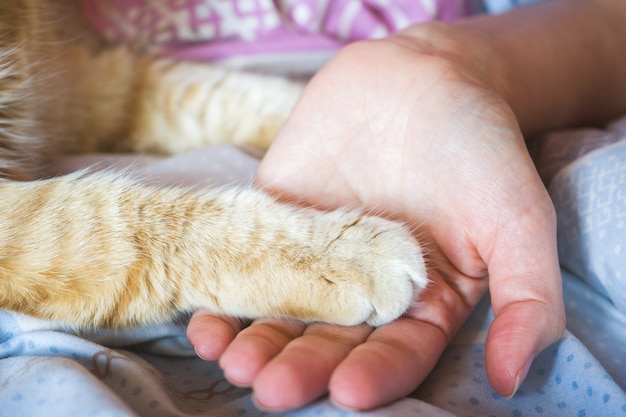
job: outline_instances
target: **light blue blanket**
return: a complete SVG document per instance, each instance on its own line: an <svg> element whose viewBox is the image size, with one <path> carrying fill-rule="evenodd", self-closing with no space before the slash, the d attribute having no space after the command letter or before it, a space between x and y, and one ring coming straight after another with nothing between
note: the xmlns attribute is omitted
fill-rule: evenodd
<svg viewBox="0 0 626 417"><path fill-rule="evenodd" d="M590 152L559 169L549 188L558 214L558 232L568 323L565 337L542 353L533 364L526 381L513 399L506 400L494 393L488 384L484 369L484 339L491 317L488 298L484 299L445 352L433 373L411 397L366 414L374 416L560 416L597 417L626 416L626 233L626 128L621 132L610 131L613 143ZM266 414L254 408L249 391L228 385L216 364L203 362L195 357L186 339L184 322L128 332L102 332L90 335L74 335L58 325L7 312L0 312L0 416L20 417L35 416L134 416L157 417L188 416L260 416ZM248 181L256 166L256 160L233 148L218 148L207 152L218 155L213 160L205 153L184 156L184 171L177 159L161 161L159 166L180 181L183 174L192 182L198 182L188 172L195 165L188 160L195 158L204 171L199 174L205 180L213 175L213 182ZM296 416L347 416L355 414L334 408L328 401L322 400L303 409L288 414ZM144 176L156 171L153 165L142 166Z"/></svg>

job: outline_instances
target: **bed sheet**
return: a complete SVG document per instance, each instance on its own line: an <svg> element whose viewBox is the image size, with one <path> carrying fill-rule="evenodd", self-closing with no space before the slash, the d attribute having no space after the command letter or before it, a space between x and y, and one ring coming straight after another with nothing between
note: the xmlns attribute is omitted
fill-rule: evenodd
<svg viewBox="0 0 626 417"><path fill-rule="evenodd" d="M604 146L596 150L580 131L560 132L543 138L533 149L543 156L538 162L557 208L559 242L567 315L567 332L561 340L541 353L532 365L527 379L513 399L507 400L494 393L488 384L484 369L484 340L492 316L488 296L482 301L447 349L430 377L409 397L367 413L354 413L336 408L325 398L302 409L281 414L295 416L523 416L626 416L626 279L622 276L626 271L626 238L623 231L626 220L626 123L625 119L611 125L606 131L587 131L606 139L590 141ZM167 325L123 331L110 331L76 334L56 324L0 310L0 416L135 416L158 417L187 416L265 416L269 414L255 408L250 391L229 385L216 363L198 360L185 337L185 318ZM146 181L188 184L203 186L250 182L258 165L258 158L246 151L231 146L218 146L166 159L132 156L89 156L66 159L50 169L57 173L68 172L87 167L121 169Z"/></svg>

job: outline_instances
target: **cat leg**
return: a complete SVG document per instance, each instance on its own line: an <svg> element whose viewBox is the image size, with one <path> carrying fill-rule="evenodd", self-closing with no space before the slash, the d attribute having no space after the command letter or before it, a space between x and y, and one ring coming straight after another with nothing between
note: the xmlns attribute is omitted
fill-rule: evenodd
<svg viewBox="0 0 626 417"><path fill-rule="evenodd" d="M269 221L272 237L264 242L264 250L244 257L233 265L233 279L224 284L234 284L228 291L238 295L228 306L227 314L245 317L293 317L307 322L321 321L344 325L354 325L365 323L376 326L392 321L406 311L415 297L428 284L422 250L405 227L398 223L350 211L322 212L314 210L299 210L280 205L270 200L265 208L274 218ZM235 284L245 278L256 281L254 293L247 293L248 288Z"/></svg>
<svg viewBox="0 0 626 417"><path fill-rule="evenodd" d="M36 182L0 181L0 299L0 307L81 327L126 327L167 321L181 313L203 307L218 313L248 318L276 316L349 325L365 322L377 325L393 320L409 307L415 293L427 284L421 249L401 224L353 212L323 212L311 209L299 209L277 202L259 190L227 188L207 190L153 187L108 172L90 175L77 174Z"/></svg>
<svg viewBox="0 0 626 417"><path fill-rule="evenodd" d="M228 143L266 149L282 127L300 95L302 88L300 84L277 77L228 70L208 64L182 62L139 55L124 47L106 48L94 53L80 44L63 50L63 62L69 64L63 69L64 75L59 80L69 101L63 108L54 111L54 121L48 125L60 125L72 132L57 135L61 141L72 141L64 147L73 152L102 151L133 152L160 154L175 154L211 145Z"/></svg>
<svg viewBox="0 0 626 417"><path fill-rule="evenodd" d="M154 60L140 68L141 84L137 98L135 119L127 142L134 151L173 154L191 150L204 146L225 143L249 146L264 150L268 148L282 127L302 92L302 85L282 78L234 71L206 64Z"/></svg>

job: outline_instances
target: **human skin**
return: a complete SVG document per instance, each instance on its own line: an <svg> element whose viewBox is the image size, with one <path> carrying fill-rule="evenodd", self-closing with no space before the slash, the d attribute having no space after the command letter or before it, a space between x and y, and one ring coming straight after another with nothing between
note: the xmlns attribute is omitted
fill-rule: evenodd
<svg viewBox="0 0 626 417"><path fill-rule="evenodd" d="M329 209L354 205L416 226L417 236L428 254L430 286L418 298L420 303L395 322L374 329L364 326L345 328L318 323L309 325L281 319L262 319L245 328L239 321L196 311L188 327L188 336L202 359L219 360L227 378L236 384L253 387L256 404L271 411L299 407L327 393L339 407L366 410L398 399L414 390L431 371L443 350L486 291L490 292L495 318L486 337L485 366L491 385L502 396L512 396L524 379L533 358L562 335L565 321L556 246L554 210L525 147L524 136L555 128L602 123L626 111L626 2L607 0L557 0L500 15L466 19L451 24L431 23L413 26L386 39L355 43L343 49L312 79L287 124L261 164L256 183L282 199Z"/></svg>

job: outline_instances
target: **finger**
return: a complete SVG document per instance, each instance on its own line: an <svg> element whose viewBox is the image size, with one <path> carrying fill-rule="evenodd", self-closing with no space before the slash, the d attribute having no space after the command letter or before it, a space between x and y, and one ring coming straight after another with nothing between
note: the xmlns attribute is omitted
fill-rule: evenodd
<svg viewBox="0 0 626 417"><path fill-rule="evenodd" d="M284 319L261 319L256 321L237 335L221 356L219 362L227 379L234 384L240 386L251 386L259 373L267 364L283 350L288 343L300 336L304 333L305 326L302 322Z"/></svg>
<svg viewBox="0 0 626 417"><path fill-rule="evenodd" d="M528 300L509 304L501 310L494 320L490 327L485 348L485 363L487 375L494 390L506 398L512 397L517 391L526 377L533 360L540 352L561 337L564 329L564 319L557 308L538 301Z"/></svg>
<svg viewBox="0 0 626 417"><path fill-rule="evenodd" d="M440 268L440 271L430 270L431 283L419 296L420 301L402 318L375 330L366 342L354 349L335 371L329 385L331 400L343 408L355 410L366 410L386 404L409 394L426 378L436 364L444 349L467 317L486 289L486 281L462 279L459 273L452 274L452 268ZM448 273L444 281L441 271L448 269ZM458 280L457 285L447 284Z"/></svg>
<svg viewBox="0 0 626 417"><path fill-rule="evenodd" d="M494 253L490 265L490 289L495 318L488 333L486 344L486 365L487 375L494 389L503 396L510 397L515 393L525 378L532 361L537 354L562 336L565 326L565 320L560 273L558 262L554 214L548 212L543 215L521 220L516 225L515 230L508 230L504 242L495 246L501 248Z"/></svg>
<svg viewBox="0 0 626 417"><path fill-rule="evenodd" d="M343 327L317 323L309 326L304 334L287 345L280 355L276 356L259 374L255 380L253 386L256 403L260 408L273 411L278 411L300 407L318 398L327 392L330 377L337 366L349 353L356 346L362 343L371 332L371 328L365 325L354 327Z"/></svg>
<svg viewBox="0 0 626 417"><path fill-rule="evenodd" d="M217 316L205 310L198 310L192 316L187 328L187 337L194 348L199 357L207 361L216 360L220 357L237 334L244 326L243 322L234 318L222 316Z"/></svg>
<svg viewBox="0 0 626 417"><path fill-rule="evenodd" d="M354 349L335 371L329 384L330 399L341 408L356 410L366 410L386 404L412 392L433 368L447 343L447 337L436 326L409 318L404 318L377 329L366 342Z"/></svg>

